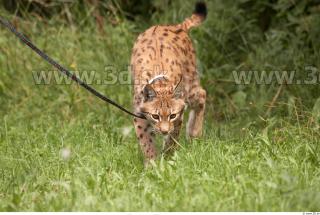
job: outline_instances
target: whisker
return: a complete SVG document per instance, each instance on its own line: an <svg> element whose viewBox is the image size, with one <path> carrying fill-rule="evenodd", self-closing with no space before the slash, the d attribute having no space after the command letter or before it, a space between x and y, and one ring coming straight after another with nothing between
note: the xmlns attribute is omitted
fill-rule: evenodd
<svg viewBox="0 0 320 215"><path fill-rule="evenodd" d="M170 138L178 145L182 148L184 149L184 148L174 137L170 134L169 133Z"/></svg>

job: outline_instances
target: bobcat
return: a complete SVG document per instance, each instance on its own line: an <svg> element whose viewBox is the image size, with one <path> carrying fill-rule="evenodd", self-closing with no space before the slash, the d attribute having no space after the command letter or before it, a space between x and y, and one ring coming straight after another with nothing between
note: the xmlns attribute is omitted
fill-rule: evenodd
<svg viewBox="0 0 320 215"><path fill-rule="evenodd" d="M179 136L179 132L183 121L183 115L186 105L191 108L187 125L187 135L192 138L200 136L202 132L202 127L205 108L206 92L200 85L199 79L196 69L196 57L194 48L188 34L188 30L199 25L205 20L207 13L206 3L198 2L192 15L180 24L174 25L157 25L150 28L138 36L133 48L131 60L131 69L134 85L134 109L135 113L144 115L146 119L134 118L134 125L146 163L156 158L156 152L154 136L156 132L164 135L165 141L165 145L164 149L165 153L173 152L176 147L176 143L175 139Z"/></svg>

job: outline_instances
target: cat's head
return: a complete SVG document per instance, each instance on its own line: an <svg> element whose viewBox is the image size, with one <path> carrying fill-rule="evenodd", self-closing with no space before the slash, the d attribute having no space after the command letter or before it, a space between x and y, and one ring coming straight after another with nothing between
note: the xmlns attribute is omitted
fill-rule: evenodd
<svg viewBox="0 0 320 215"><path fill-rule="evenodd" d="M175 126L179 126L181 123L183 118L183 114L185 107L185 101L183 98L183 88L180 83L181 81L175 86L171 85L166 82L162 82L151 84L150 83L145 85L142 92L143 96L143 101L140 106L140 110L152 125L155 132L160 133L164 135L167 135L174 131Z"/></svg>

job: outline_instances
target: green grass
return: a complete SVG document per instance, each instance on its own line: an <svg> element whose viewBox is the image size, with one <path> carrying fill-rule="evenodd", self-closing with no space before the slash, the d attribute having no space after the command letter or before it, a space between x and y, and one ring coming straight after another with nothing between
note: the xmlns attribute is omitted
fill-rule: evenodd
<svg viewBox="0 0 320 215"><path fill-rule="evenodd" d="M212 102L216 99L212 86L204 85L209 94L205 124L204 136L191 142L187 141L184 132L179 142L183 145L169 161L159 157L152 168L145 169L130 117L112 107L107 105L74 84L70 85L35 85L31 72L42 70L53 70L50 66L32 52L7 31L0 30L0 211L318 211L320 199L320 170L319 166L320 138L319 128L309 115L294 112L293 116L273 116L265 121L256 113L254 105L245 108L236 116L226 114L225 120L220 121L216 119L217 104ZM106 26L107 35L100 36L93 27L88 26L72 30L64 26L30 22L21 22L20 27L37 45L68 68L72 65L78 70L94 70L103 75L105 65L112 64L123 70L129 61L131 48L138 29L133 23L123 22L114 27ZM131 106L131 85L95 85L99 90L127 107ZM199 58L205 57L205 44L201 44L205 38L197 38L201 33L201 30L192 33L200 54ZM62 155L62 151L69 151L71 155L67 159ZM122 131L130 129L128 134ZM201 63L206 64L209 60Z"/></svg>
<svg viewBox="0 0 320 215"><path fill-rule="evenodd" d="M183 146L170 161L159 158L153 168L144 169L137 142L132 132L126 137L118 130L123 126L133 126L122 118L108 117L108 110L97 113L85 111L75 115L72 120L65 118L60 119L53 114L39 113L31 119L17 116L24 110L19 110L5 114L1 134L1 165L0 210L27 211L183 211L312 211L319 210L320 193L319 162L319 134L314 133L312 129L299 129L283 122L283 128L272 131L267 135L254 132L249 128L242 131L242 139L217 134L227 128L210 128L208 120L204 138L188 143L183 137L181 141ZM61 149L69 149L71 153L70 158L66 160L61 156Z"/></svg>

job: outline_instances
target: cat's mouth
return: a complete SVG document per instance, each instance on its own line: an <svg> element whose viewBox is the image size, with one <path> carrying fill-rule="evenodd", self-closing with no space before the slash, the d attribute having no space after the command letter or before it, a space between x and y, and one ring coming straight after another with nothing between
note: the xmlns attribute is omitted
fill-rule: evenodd
<svg viewBox="0 0 320 215"><path fill-rule="evenodd" d="M172 129L168 131L166 130L167 131L162 131L159 129L155 129L156 133L160 134L164 136L168 136L172 134L171 133L173 132L173 129Z"/></svg>

